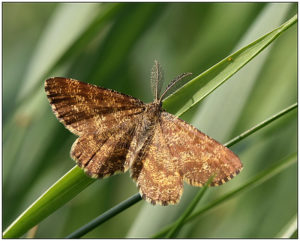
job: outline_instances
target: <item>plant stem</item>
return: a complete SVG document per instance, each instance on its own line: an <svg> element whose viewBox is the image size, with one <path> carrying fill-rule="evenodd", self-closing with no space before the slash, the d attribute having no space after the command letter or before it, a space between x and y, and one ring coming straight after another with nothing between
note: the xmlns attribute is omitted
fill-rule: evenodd
<svg viewBox="0 0 300 241"><path fill-rule="evenodd" d="M223 145L229 147L233 145L247 137L258 130L264 127L270 123L274 121L280 117L286 114L296 108L298 104L296 103L295 103L290 106L284 109L283 110L267 119L253 127L249 129L243 133L237 136L226 143Z"/></svg>
<svg viewBox="0 0 300 241"><path fill-rule="evenodd" d="M184 222L184 224L192 220L202 214L208 211L229 199L239 194L243 191L249 190L258 185L268 180L277 174L281 172L293 164L296 163L297 159L297 154L293 153L275 164L271 167L261 172L249 181L243 185L236 189L231 192L228 193L217 199L213 202L209 204L197 211L187 218ZM161 238L165 236L169 231L172 227L171 225L166 227L162 230L153 236L151 237L154 238Z"/></svg>
<svg viewBox="0 0 300 241"><path fill-rule="evenodd" d="M175 238L178 233L183 225L184 222L189 216L193 211L198 203L201 199L206 191L213 178L213 176L212 176L205 185L198 193L194 199L192 201L189 206L181 216L175 223L165 238Z"/></svg>
<svg viewBox="0 0 300 241"><path fill-rule="evenodd" d="M84 235L99 225L103 223L118 214L141 200L141 197L139 193L137 193L126 200L115 206L101 215L82 227L77 230L66 237L67 238L78 238Z"/></svg>

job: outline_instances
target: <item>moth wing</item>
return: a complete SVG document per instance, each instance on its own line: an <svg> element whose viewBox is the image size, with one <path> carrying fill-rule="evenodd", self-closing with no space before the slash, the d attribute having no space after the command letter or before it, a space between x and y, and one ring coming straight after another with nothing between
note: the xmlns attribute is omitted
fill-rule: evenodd
<svg viewBox="0 0 300 241"><path fill-rule="evenodd" d="M137 99L127 95L119 93L115 91L99 87L72 79L57 77L56 77L45 80L45 90L52 109L58 119L73 133L80 136L86 133L94 132L96 129L100 132L104 132L114 126L126 122L131 122L136 116L144 111L144 103Z"/></svg>
<svg viewBox="0 0 300 241"><path fill-rule="evenodd" d="M126 125L121 128L115 128L107 132L102 133L99 135L96 133L88 133L81 136L77 138L73 145L71 149L71 157L76 161L77 165L85 171L87 175L93 178L104 178L120 172L125 172L124 162L125 162L130 143L132 140L135 127Z"/></svg>
<svg viewBox="0 0 300 241"><path fill-rule="evenodd" d="M181 176L176 167L175 159L170 156L167 143L166 144L159 126L156 126L152 139L148 143L142 153L140 153L140 158L134 162L130 168L131 176L137 184L140 193L143 199L153 204L153 205L158 203L164 205L174 204L178 203L183 191L183 181Z"/></svg>
<svg viewBox="0 0 300 241"><path fill-rule="evenodd" d="M178 161L178 172L182 175L184 180L188 183L195 186L201 186L206 183L211 176L215 175L211 185L216 186L224 183L232 178L242 170L242 164L240 160L231 150L199 131L199 130L173 115L166 112L161 112L161 121L160 123L164 139L168 146L170 153L170 155Z"/></svg>

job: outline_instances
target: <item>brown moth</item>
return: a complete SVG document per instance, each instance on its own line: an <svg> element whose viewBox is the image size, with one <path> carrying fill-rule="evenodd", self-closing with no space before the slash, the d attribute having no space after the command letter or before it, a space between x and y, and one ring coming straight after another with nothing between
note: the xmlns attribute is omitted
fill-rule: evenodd
<svg viewBox="0 0 300 241"><path fill-rule="evenodd" d="M191 73L181 74L170 83L162 95L159 95L162 78L161 66L155 61L151 77L155 97L154 102L147 104L136 98L107 89L78 81L73 79L57 77L47 79L45 83L45 90L54 114L71 132L78 136L71 149L71 156L76 162L79 167L84 169L85 173L92 178L104 178L120 172L126 172L129 168L131 176L136 183L142 198L153 204L169 205L178 203L183 191L183 180L194 186L203 186L213 174L214 176L211 186L218 186L228 181L241 171L242 164L238 157L230 150L216 141L175 116L166 112L162 108L162 98L175 83Z"/></svg>

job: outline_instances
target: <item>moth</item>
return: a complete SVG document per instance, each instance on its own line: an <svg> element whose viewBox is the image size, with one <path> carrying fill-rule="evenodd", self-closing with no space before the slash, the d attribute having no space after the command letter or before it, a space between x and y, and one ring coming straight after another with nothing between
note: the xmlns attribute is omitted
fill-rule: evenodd
<svg viewBox="0 0 300 241"><path fill-rule="evenodd" d="M45 81L45 90L52 109L57 118L69 130L78 137L72 146L70 154L80 168L84 169L85 173L92 178L104 178L117 173L130 171L130 176L136 183L142 198L154 205L156 204L165 205L178 203L182 195L184 181L194 186L203 186L213 174L214 176L210 186L218 186L231 179L241 171L242 164L239 158L230 150L191 125L164 110L162 106L162 99L170 88L180 80L191 73L186 73L179 75L169 84L164 92L160 96L162 79L162 69L156 60L151 75L151 81L155 98L153 102L145 104L139 99L107 89L68 78L56 77L50 78Z"/></svg>

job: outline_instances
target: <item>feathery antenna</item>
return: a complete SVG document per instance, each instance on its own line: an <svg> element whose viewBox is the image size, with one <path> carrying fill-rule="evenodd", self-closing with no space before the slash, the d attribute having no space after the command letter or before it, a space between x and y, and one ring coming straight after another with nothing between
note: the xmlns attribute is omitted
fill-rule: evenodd
<svg viewBox="0 0 300 241"><path fill-rule="evenodd" d="M154 65L151 72L151 85L153 94L155 98L155 100L158 100L159 94L160 94L163 80L163 71L158 61L156 59L154 62Z"/></svg>
<svg viewBox="0 0 300 241"><path fill-rule="evenodd" d="M187 76L191 75L193 73L188 72L187 73L183 73L179 75L169 83L167 87L160 97L159 100L159 102L161 102L163 97L172 86L173 86L179 81Z"/></svg>

